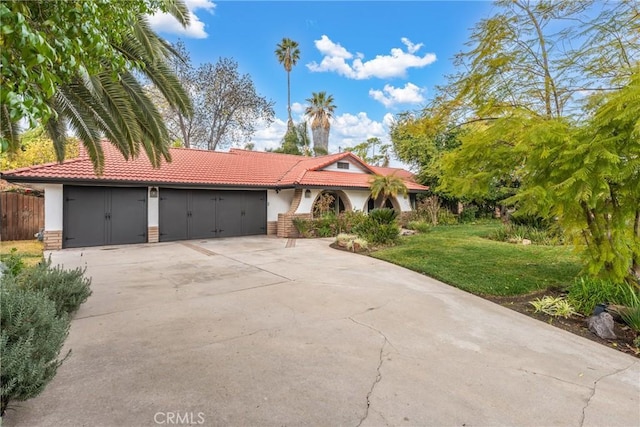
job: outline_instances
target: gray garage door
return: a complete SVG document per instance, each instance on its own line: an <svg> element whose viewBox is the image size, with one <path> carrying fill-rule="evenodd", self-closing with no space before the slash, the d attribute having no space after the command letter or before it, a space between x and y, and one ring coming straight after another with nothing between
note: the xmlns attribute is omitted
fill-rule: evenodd
<svg viewBox="0 0 640 427"><path fill-rule="evenodd" d="M142 243L147 242L147 188L139 188L95 187L70 186L64 186L63 226L63 247L67 248L104 245Z"/></svg>
<svg viewBox="0 0 640 427"><path fill-rule="evenodd" d="M266 234L266 191L240 191L184 190L160 188L159 224L160 240L165 241L240 236L247 235Z"/></svg>

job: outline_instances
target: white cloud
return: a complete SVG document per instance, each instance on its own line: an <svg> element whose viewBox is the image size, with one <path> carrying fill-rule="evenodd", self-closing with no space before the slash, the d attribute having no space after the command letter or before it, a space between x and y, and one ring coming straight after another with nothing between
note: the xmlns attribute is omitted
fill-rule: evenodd
<svg viewBox="0 0 640 427"><path fill-rule="evenodd" d="M298 102L295 102L291 104L291 109L292 113L299 114L300 114L304 113L305 109L305 106L302 104Z"/></svg>
<svg viewBox="0 0 640 427"><path fill-rule="evenodd" d="M364 61L364 55L358 52L355 56L339 44L331 41L327 35L322 35L320 39L315 41L315 46L323 56L319 64L315 61L306 65L311 72L335 72L348 78L359 80L366 79L373 77L380 78L405 77L407 68L421 68L436 61L436 55L432 53L427 53L423 56L416 55L417 51L423 47L422 43L414 44L408 39L403 37L401 41L406 47L406 52L401 48L395 48L391 49L390 55L379 55L368 61Z"/></svg>
<svg viewBox="0 0 640 427"><path fill-rule="evenodd" d="M316 47L323 55L328 56L340 58L349 59L353 57L353 55L347 51L344 47L331 41L326 35L322 35L320 40L314 41Z"/></svg>
<svg viewBox="0 0 640 427"><path fill-rule="evenodd" d="M395 124L396 120L394 115L390 113L386 113L383 118L383 123L387 128L391 128L392 125Z"/></svg>
<svg viewBox="0 0 640 427"><path fill-rule="evenodd" d="M360 112L356 114L345 113L331 119L331 128L329 138L329 153L337 153L341 149L352 146L365 141L369 138L376 137L380 139L383 144L391 143L389 136L389 129L394 120L394 116L390 113L385 114L381 122L369 118L366 112ZM276 118L274 122L268 126L264 123L256 125L257 130L250 141L254 144L254 150L259 151L278 148L287 129L286 119ZM392 158L390 166L408 168L408 166ZM303 116L299 115L293 119L297 123L303 120ZM243 148L245 144L238 144L238 148ZM309 127L309 135L311 138L311 131Z"/></svg>
<svg viewBox="0 0 640 427"><path fill-rule="evenodd" d="M401 42L407 46L407 51L412 54L416 52L425 45L422 43L415 44L411 42L408 38L404 37L402 39L401 37Z"/></svg>
<svg viewBox="0 0 640 427"><path fill-rule="evenodd" d="M343 149L346 147L353 146L365 141L369 138L376 137L384 141L388 140L388 129L383 123L370 119L366 112L360 112L356 114L345 113L334 117L331 123L331 127L329 139L329 152L338 152L339 148Z"/></svg>
<svg viewBox="0 0 640 427"><path fill-rule="evenodd" d="M336 153L340 150L363 142L370 138L375 137L379 138L382 144L390 144L389 129L394 120L393 114L389 113L385 114L381 122L369 118L366 112L360 112L356 114L345 113L331 119L331 128L329 138L329 153ZM277 118L268 126L263 123L256 126L256 130L250 142L254 144L254 150L259 151L278 148L286 131L286 119ZM392 158L389 166L409 169L408 165L403 164L396 159ZM300 114L293 121L297 123L304 119ZM243 148L245 144L237 144L237 148ZM309 135L311 139L311 130L309 125Z"/></svg>
<svg viewBox="0 0 640 427"><path fill-rule="evenodd" d="M375 121L368 117L366 112L361 112L356 114L345 113L341 115L335 116L331 119L331 126L329 140L329 152L334 153L346 147L355 145L364 141L372 137L376 137L388 142L388 136L389 130L386 123ZM268 126L264 123L256 125L257 130L250 141L255 144L255 150L262 151L279 147L287 128L286 119L275 118L275 121ZM305 119L302 115L296 115L293 122L298 123ZM309 136L311 137L310 122L309 124Z"/></svg>
<svg viewBox="0 0 640 427"><path fill-rule="evenodd" d="M174 17L167 13L158 13L147 17L151 26L155 31L183 36L190 38L207 38L208 34L205 30L205 24L196 16L195 11L200 10L204 10L213 14L216 5L210 0L184 0L189 10L190 24L188 27L184 28Z"/></svg>
<svg viewBox="0 0 640 427"><path fill-rule="evenodd" d="M386 108L399 104L417 104L425 101L424 95L425 89L419 87L410 82L405 84L404 88L397 88L388 84L384 86L383 90L378 90L370 89L369 94L373 99L382 103Z"/></svg>
<svg viewBox="0 0 640 427"><path fill-rule="evenodd" d="M253 135L250 142L254 144L254 151L264 151L267 149L275 149L279 147L282 139L286 132L287 127L286 120L282 120L277 117L274 122L269 125L263 122L256 125L256 131ZM238 147L243 149L243 144Z"/></svg>

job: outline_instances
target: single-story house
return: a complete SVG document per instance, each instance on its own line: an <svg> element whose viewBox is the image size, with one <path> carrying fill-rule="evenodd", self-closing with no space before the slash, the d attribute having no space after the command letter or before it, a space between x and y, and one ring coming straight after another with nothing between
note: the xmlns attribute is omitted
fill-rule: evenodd
<svg viewBox="0 0 640 427"><path fill-rule="evenodd" d="M318 157L310 157L235 149L223 152L176 148L171 149L171 162L162 164L161 168L153 168L144 153L134 160L126 160L110 143L103 144L105 158L103 175L96 175L89 157L82 152L77 158L3 172L0 177L10 182L24 183L43 189L45 194L45 216L44 239L46 248L50 249L238 236L260 234L294 237L297 233L292 222L294 217L312 218L315 203L322 194L331 193L336 211L367 211L373 207L369 188L372 175L394 174L404 180L409 192L408 196L393 198L387 203L399 212L407 212L415 208L415 195L428 189L414 181L411 173L402 169L370 166L350 152L346 152Z"/></svg>

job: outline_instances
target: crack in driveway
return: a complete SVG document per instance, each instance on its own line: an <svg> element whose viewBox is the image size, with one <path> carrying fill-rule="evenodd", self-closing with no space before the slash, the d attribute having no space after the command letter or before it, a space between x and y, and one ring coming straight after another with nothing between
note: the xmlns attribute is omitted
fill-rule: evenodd
<svg viewBox="0 0 640 427"><path fill-rule="evenodd" d="M628 366L617 370L611 373L603 375L597 378L593 383L592 391L590 395L587 399L585 405L582 409L582 413L580 421L580 426L582 427L584 424L586 416L586 412L592 400L595 395L597 390L597 386L600 381L604 379L625 371L636 365L639 362L635 362L635 361Z"/></svg>
<svg viewBox="0 0 640 427"><path fill-rule="evenodd" d="M572 385L585 388L590 389L590 387L574 382L570 381L551 375L526 369L522 368L517 368L518 371L524 372L528 374L535 375L537 375L556 380L560 382L561 382Z"/></svg>
<svg viewBox="0 0 640 427"><path fill-rule="evenodd" d="M384 351L387 344L396 349L393 345L388 339L385 334L381 331L375 328L370 325L360 322L356 320L351 316L347 318L356 324L367 328L377 332L384 340L380 349L379 354L379 358L378 365L376 369L376 376L366 396L366 406L365 411L363 415L358 423L356 427L360 427L367 418L368 417L371 404L371 397L376 387L381 380L382 376L381 369L384 362ZM382 414L379 415L384 419Z"/></svg>

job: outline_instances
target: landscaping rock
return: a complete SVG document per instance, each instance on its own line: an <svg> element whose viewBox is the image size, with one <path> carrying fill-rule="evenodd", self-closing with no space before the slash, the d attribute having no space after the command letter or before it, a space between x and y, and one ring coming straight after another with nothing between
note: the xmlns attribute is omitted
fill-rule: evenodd
<svg viewBox="0 0 640 427"><path fill-rule="evenodd" d="M528 239L522 239L522 245L531 245L532 243L532 241Z"/></svg>
<svg viewBox="0 0 640 427"><path fill-rule="evenodd" d="M403 236L408 236L417 234L418 233L414 230L404 229L402 229L401 234Z"/></svg>
<svg viewBox="0 0 640 427"><path fill-rule="evenodd" d="M598 315L592 316L587 319L588 329L599 337L603 339L618 339L613 330L614 324L613 317L608 312L603 312Z"/></svg>

